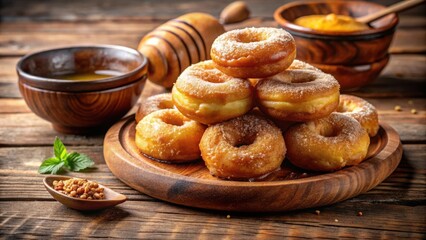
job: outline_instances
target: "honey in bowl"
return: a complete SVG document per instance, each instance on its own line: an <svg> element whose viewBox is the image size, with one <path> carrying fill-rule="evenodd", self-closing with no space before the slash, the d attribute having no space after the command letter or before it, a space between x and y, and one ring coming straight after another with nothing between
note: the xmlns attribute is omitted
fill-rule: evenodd
<svg viewBox="0 0 426 240"><path fill-rule="evenodd" d="M112 70L96 70L92 72L78 72L63 74L57 74L49 76L47 77L61 80L65 80L86 81L91 81L103 79L121 75L124 73L118 71Z"/></svg>
<svg viewBox="0 0 426 240"><path fill-rule="evenodd" d="M294 23L300 26L316 30L327 31L334 31L347 32L360 31L369 29L369 26L363 23L357 21L353 18L349 16L343 15L330 14L326 15L309 15L300 17L295 20Z"/></svg>

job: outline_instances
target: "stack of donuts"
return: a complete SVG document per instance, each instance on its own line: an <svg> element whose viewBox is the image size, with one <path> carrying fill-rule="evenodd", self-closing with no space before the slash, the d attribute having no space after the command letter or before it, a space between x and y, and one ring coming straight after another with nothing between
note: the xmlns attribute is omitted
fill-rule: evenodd
<svg viewBox="0 0 426 240"><path fill-rule="evenodd" d="M201 62L192 65L182 72L173 87L172 92L150 97L140 107L136 116L137 121L135 143L142 153L156 160L172 163L193 161L202 158L212 175L225 179L246 180L260 178L280 168L283 161L287 158L294 166L313 171L335 171L344 167L358 164L366 158L371 136L375 136L379 128L377 112L371 104L357 97L339 94L339 83L331 76L306 63L295 60L296 48L293 37L285 30L274 28L247 28L227 32L216 38L211 47L211 60Z"/></svg>

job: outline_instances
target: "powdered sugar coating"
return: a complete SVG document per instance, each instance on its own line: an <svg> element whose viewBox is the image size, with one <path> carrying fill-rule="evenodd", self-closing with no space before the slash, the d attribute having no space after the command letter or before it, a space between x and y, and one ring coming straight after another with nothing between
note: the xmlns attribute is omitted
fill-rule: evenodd
<svg viewBox="0 0 426 240"><path fill-rule="evenodd" d="M288 46L293 45L294 41L293 37L289 33L282 29L276 28L269 28L265 27L261 28L253 28L236 29L225 33L216 38L212 45L212 59L219 64L224 62L228 65L234 66L234 64L240 65L242 63L249 64L255 61L259 64L267 62L275 62L289 55L295 49Z"/></svg>
<svg viewBox="0 0 426 240"><path fill-rule="evenodd" d="M279 129L268 120L260 116L252 114L247 114L240 117L208 127L200 142L200 148L202 156L211 174L222 178L239 179L247 179L261 176L279 168L284 158L286 150L284 140Z"/></svg>
<svg viewBox="0 0 426 240"><path fill-rule="evenodd" d="M316 71L318 72L322 72L321 70L305 62L295 59L289 67L288 70L300 70L300 69Z"/></svg>
<svg viewBox="0 0 426 240"><path fill-rule="evenodd" d="M344 114L353 118L359 122L363 128L367 131L370 136L375 136L377 133L379 128L378 115L377 111L373 105L363 99L355 96L350 95L346 95L342 94L340 98L339 106L336 111Z"/></svg>
<svg viewBox="0 0 426 240"><path fill-rule="evenodd" d="M341 113L332 113L329 117L316 120L296 125L289 128L284 134L288 152L287 156L292 163L297 166L308 170L319 171L334 171L349 165L355 165L364 160L367 154L370 139L367 133L356 120Z"/></svg>
<svg viewBox="0 0 426 240"><path fill-rule="evenodd" d="M181 92L192 97L194 97L204 101L224 103L250 97L252 96L251 84L246 80L229 76L216 69L212 61L208 60L194 64L184 70L177 80L174 87L175 87Z"/></svg>
<svg viewBox="0 0 426 240"><path fill-rule="evenodd" d="M288 69L278 74L260 81L256 86L256 92L262 102L262 100L277 101L287 101L294 102L303 101L323 96L329 95L332 93L339 91L340 86L337 80L332 75L327 74L312 66L304 62L295 59Z"/></svg>
<svg viewBox="0 0 426 240"><path fill-rule="evenodd" d="M170 162L185 162L195 160L200 158L199 143L206 127L203 125L184 116L177 109L163 109L151 113L146 116L137 124L135 140L136 145L141 152L155 159Z"/></svg>
<svg viewBox="0 0 426 240"><path fill-rule="evenodd" d="M136 122L138 122L145 116L153 112L163 109L171 109L174 107L173 104L172 97L171 93L162 93L164 94L159 94L148 97L145 101L143 101L137 111L135 116L136 120Z"/></svg>

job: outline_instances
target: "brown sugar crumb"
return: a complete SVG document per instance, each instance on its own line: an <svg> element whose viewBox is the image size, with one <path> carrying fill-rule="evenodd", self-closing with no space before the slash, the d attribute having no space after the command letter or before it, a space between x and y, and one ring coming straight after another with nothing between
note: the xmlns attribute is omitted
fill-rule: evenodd
<svg viewBox="0 0 426 240"><path fill-rule="evenodd" d="M315 214L318 215L320 215L320 210L315 210Z"/></svg>
<svg viewBox="0 0 426 240"><path fill-rule="evenodd" d="M94 200L99 200L105 198L104 192L104 188L100 187L98 183L91 181L86 180L88 179L70 178L72 179L65 180L53 181L53 186L55 190L59 192L67 195L71 197L83 199Z"/></svg>
<svg viewBox="0 0 426 240"><path fill-rule="evenodd" d="M411 113L413 114L417 114L417 110L415 109L411 109Z"/></svg>
<svg viewBox="0 0 426 240"><path fill-rule="evenodd" d="M334 220L335 222L339 222L339 220L337 219Z"/></svg>
<svg viewBox="0 0 426 240"><path fill-rule="evenodd" d="M395 112L396 111L402 111L402 110L401 106L397 105L394 107Z"/></svg>
<svg viewBox="0 0 426 240"><path fill-rule="evenodd" d="M359 211L357 214L357 216L363 216L363 212Z"/></svg>
<svg viewBox="0 0 426 240"><path fill-rule="evenodd" d="M226 218L229 219L232 217L229 215L227 215Z"/></svg>

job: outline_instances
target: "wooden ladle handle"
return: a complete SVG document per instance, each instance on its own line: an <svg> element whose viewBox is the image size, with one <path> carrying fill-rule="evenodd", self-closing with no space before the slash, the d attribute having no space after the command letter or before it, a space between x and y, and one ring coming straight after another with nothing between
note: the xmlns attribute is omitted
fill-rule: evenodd
<svg viewBox="0 0 426 240"><path fill-rule="evenodd" d="M356 18L357 21L362 23L367 24L380 18L391 13L394 13L402 11L420 4L424 2L426 0L405 0L407 1L402 1L388 7L380 11L362 17Z"/></svg>

